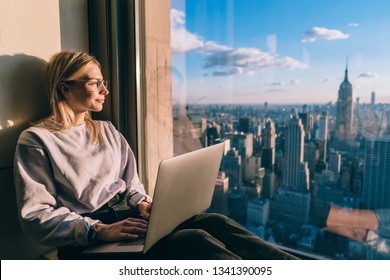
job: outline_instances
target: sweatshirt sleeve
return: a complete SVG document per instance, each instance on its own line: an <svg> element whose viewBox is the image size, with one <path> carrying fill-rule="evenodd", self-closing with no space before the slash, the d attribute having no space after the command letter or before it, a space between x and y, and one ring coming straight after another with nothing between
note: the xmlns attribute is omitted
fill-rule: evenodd
<svg viewBox="0 0 390 280"><path fill-rule="evenodd" d="M146 194L144 186L140 180L138 175L135 157L130 147L125 138L121 135L122 159L120 176L126 183L126 196L130 205L135 206L139 204L143 200L152 201L151 197Z"/></svg>
<svg viewBox="0 0 390 280"><path fill-rule="evenodd" d="M98 222L89 218L83 217L71 211L67 208L59 205L56 199L57 192L50 162L44 148L37 145L27 145L19 143L16 148L14 163L14 174L18 212L21 226L25 234L34 241L47 246L61 246L70 244L75 245L88 245L87 233L91 225Z"/></svg>

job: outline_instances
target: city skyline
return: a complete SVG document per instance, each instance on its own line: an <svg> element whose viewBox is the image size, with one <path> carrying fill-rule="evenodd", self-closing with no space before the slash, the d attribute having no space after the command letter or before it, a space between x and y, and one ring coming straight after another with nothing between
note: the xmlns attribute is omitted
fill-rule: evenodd
<svg viewBox="0 0 390 280"><path fill-rule="evenodd" d="M307 105L302 106L300 114L293 110L280 110L276 108L264 109L255 105L241 106L200 104L188 107L188 116L193 125L191 138L196 137L203 146L224 142L227 148L223 157L210 211L226 214L265 240L295 250L315 258L346 259L389 259L389 233L386 226L372 234L375 238L366 243L354 236L347 235L324 228L324 221L330 206L350 210L361 209L375 210L388 207L389 200L386 180L389 168L389 118L383 117L383 124L386 128L384 136L378 133L368 134L366 130L372 126L373 120L369 117L363 118L356 136L342 138L334 132L340 127L336 126L338 104L327 106L317 106L310 111ZM361 106L356 112L372 112L372 106ZM183 128L178 126L176 136L183 140ZM388 219L386 209L381 219ZM347 94L342 90L341 95Z"/></svg>
<svg viewBox="0 0 390 280"><path fill-rule="evenodd" d="M344 75L344 70L348 67L349 79L353 86L353 103L358 97L361 103L370 103L371 93L376 91L376 103L390 103L390 96L386 81L390 76L387 65L389 60L388 48L390 41L388 34L390 19L386 16L390 10L390 2L384 1L367 2L363 1L330 1L313 3L309 1L280 1L258 0L237 1L231 0L201 1L183 1L171 0L171 34L173 93L174 103L250 103L291 104L295 103L320 104L337 101L338 90Z"/></svg>

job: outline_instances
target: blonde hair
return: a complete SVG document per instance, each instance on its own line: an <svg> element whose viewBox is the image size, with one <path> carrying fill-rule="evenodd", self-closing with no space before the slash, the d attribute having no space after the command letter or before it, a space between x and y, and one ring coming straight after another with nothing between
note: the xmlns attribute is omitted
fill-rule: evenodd
<svg viewBox="0 0 390 280"><path fill-rule="evenodd" d="M95 63L100 69L101 66L97 59L87 53L77 51L73 52L69 51L64 51L57 53L51 57L47 65L47 72L49 95L51 114L39 124L50 131L65 131L71 128L75 117L72 109L70 108L65 100L64 96L58 86L60 82L68 79L82 67L91 62ZM86 112L85 117L85 123L87 129L91 135L92 144L102 144L104 142L99 124L92 119L90 112Z"/></svg>

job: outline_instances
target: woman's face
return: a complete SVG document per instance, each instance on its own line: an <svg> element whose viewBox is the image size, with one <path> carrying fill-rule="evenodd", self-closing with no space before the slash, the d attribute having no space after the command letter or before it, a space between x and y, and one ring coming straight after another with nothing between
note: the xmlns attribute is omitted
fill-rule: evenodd
<svg viewBox="0 0 390 280"><path fill-rule="evenodd" d="M78 71L65 81L65 83L67 86L67 91L65 95L65 99L68 105L74 112L76 114L84 113L88 111L93 111L97 112L102 110L105 97L109 92L105 85L103 81L103 77L100 69L98 65L92 62L90 62L84 66Z"/></svg>

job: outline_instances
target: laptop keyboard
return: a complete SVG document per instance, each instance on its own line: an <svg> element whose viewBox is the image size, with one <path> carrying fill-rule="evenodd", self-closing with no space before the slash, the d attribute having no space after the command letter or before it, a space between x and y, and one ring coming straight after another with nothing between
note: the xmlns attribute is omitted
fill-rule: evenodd
<svg viewBox="0 0 390 280"><path fill-rule="evenodd" d="M145 237L141 237L135 240L125 241L124 241L117 245L120 246L125 246L140 245L144 245L145 241Z"/></svg>

